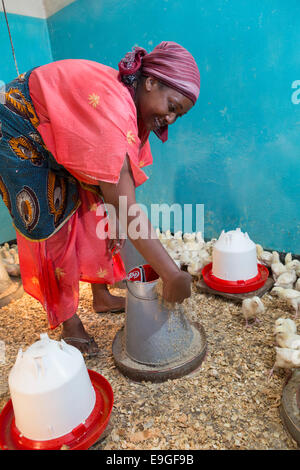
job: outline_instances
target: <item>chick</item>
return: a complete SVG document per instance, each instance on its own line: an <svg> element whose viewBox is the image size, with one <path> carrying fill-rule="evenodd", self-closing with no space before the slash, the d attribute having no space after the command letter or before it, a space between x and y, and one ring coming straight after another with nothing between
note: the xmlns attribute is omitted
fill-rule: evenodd
<svg viewBox="0 0 300 470"><path fill-rule="evenodd" d="M297 367L300 367L300 351L298 350L286 348L275 347L276 353L276 357L274 365L270 372L269 377L269 379L272 375L275 368L276 367L282 368L289 369Z"/></svg>
<svg viewBox="0 0 300 470"><path fill-rule="evenodd" d="M184 233L183 238L185 242L191 241L195 241L196 235L195 233Z"/></svg>
<svg viewBox="0 0 300 470"><path fill-rule="evenodd" d="M245 328L249 327L248 323L248 319L254 318L255 322L254 323L259 321L257 317L257 315L264 312L265 310L264 306L260 298L256 296L253 297L248 299L244 299L242 303L242 312L243 316L246 320L246 323Z"/></svg>
<svg viewBox="0 0 300 470"><path fill-rule="evenodd" d="M286 289L292 289L295 282L297 278L296 279L296 275L295 271L287 271L279 276L276 281L274 285L276 287L282 287Z"/></svg>
<svg viewBox="0 0 300 470"><path fill-rule="evenodd" d="M188 267L187 269L189 273L193 276L198 276L202 273L201 272L203 266L201 262L199 261L195 261L197 262L192 262Z"/></svg>
<svg viewBox="0 0 300 470"><path fill-rule="evenodd" d="M287 263L286 263L285 267L286 266L287 271L294 271L296 272L300 267L300 261L296 259L294 260L293 260Z"/></svg>
<svg viewBox="0 0 300 470"><path fill-rule="evenodd" d="M271 265L273 261L273 255L271 252L265 251L264 251L262 246L258 244L256 244L257 257L259 261L263 264L268 267L271 267Z"/></svg>
<svg viewBox="0 0 300 470"><path fill-rule="evenodd" d="M297 298L299 295L298 291L294 289L286 289L282 287L275 287L271 290L271 294L275 295L280 298L284 299L293 298Z"/></svg>
<svg viewBox="0 0 300 470"><path fill-rule="evenodd" d="M287 253L285 257L285 265L286 265L292 261L292 257L291 253Z"/></svg>
<svg viewBox="0 0 300 470"><path fill-rule="evenodd" d="M282 348L286 348L298 350L300 349L300 335L294 334L296 333L284 332L278 332L276 335L276 341L278 346Z"/></svg>
<svg viewBox="0 0 300 470"><path fill-rule="evenodd" d="M207 249L201 249L198 255L199 261L203 264L201 265L205 266L210 263L211 263L212 259L211 255L205 250Z"/></svg>
<svg viewBox="0 0 300 470"><path fill-rule="evenodd" d="M182 231L177 231L176 233L175 231L174 238L176 240L182 240Z"/></svg>
<svg viewBox="0 0 300 470"><path fill-rule="evenodd" d="M285 272L287 272L287 267L283 264L280 262L279 255L277 252L273 252L272 255L273 257L271 265L272 275L274 280L277 281L278 277Z"/></svg>
<svg viewBox="0 0 300 470"><path fill-rule="evenodd" d="M292 298L288 298L287 301L288 305L294 309L295 311L295 317L293 317L297 319L300 306L300 295L299 296L299 297ZM300 292L298 293L300 294Z"/></svg>
<svg viewBox="0 0 300 470"><path fill-rule="evenodd" d="M295 290L300 291L300 279L297 279L295 286Z"/></svg>
<svg viewBox="0 0 300 470"><path fill-rule="evenodd" d="M297 331L296 323L292 320L288 318L278 318L275 322L274 330L274 334L280 333L281 332L285 332L293 334L295 334Z"/></svg>

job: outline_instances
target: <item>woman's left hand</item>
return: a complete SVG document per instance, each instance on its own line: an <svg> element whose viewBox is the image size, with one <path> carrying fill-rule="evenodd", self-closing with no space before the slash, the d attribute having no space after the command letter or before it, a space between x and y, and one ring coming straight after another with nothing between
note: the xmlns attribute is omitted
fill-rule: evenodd
<svg viewBox="0 0 300 470"><path fill-rule="evenodd" d="M112 252L113 255L115 255L120 252L125 243L125 239L121 239L117 238L115 239L110 239L108 243L108 247Z"/></svg>

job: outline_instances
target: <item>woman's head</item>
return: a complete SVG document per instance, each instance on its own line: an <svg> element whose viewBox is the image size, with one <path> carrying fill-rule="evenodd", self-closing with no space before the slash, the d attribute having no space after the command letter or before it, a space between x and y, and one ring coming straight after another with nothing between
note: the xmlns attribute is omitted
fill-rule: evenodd
<svg viewBox="0 0 300 470"><path fill-rule="evenodd" d="M148 130L153 130L163 141L167 140L167 126L173 123L178 117L186 113L195 103L198 97L200 89L200 74L196 63L193 57L185 48L174 42L162 42L149 55L143 48L135 48L133 52L128 53L119 64L120 78L129 88L135 96L138 112Z"/></svg>
<svg viewBox="0 0 300 470"><path fill-rule="evenodd" d="M173 88L170 87L164 84L157 79L151 76L143 77L138 82L136 94L136 102L138 115L142 120L145 126L148 131L154 131L158 132L167 126L173 124L177 118L182 116L185 114L192 108L193 104L192 100Z"/></svg>

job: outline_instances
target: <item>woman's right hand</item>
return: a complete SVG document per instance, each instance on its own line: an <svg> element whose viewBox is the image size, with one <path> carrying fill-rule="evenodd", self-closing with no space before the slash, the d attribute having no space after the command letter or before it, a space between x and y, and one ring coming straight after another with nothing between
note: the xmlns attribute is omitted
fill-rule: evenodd
<svg viewBox="0 0 300 470"><path fill-rule="evenodd" d="M192 276L188 273L184 271L178 271L177 273L173 274L168 278L163 280L163 298L167 301L171 303L182 303L184 299L185 299L191 296L191 288Z"/></svg>

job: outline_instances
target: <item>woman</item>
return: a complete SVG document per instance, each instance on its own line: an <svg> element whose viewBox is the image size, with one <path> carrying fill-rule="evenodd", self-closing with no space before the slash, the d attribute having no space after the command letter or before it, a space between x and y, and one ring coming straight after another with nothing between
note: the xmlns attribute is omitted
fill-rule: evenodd
<svg viewBox="0 0 300 470"><path fill-rule="evenodd" d="M0 105L0 118L2 131L0 135L0 192L11 214L17 234L22 280L25 291L40 301L46 310L50 327L55 328L62 323L62 337L84 353L95 354L98 350L97 344L86 332L76 312L78 305L79 280L92 283L93 305L96 312L124 311L124 299L110 295L106 286L124 278L126 274L118 250L122 245L119 239L110 240L104 203L114 206L126 232L134 218L129 210L135 202L135 187L145 182L147 178L141 168L151 163L152 159L148 138L151 130L165 143L168 135L168 126L190 110L198 98L200 85L200 75L194 59L186 49L173 42L162 42L149 55L143 48L136 48L119 63L119 71L92 61L80 60L63 60L36 68L22 75L7 85L4 105ZM145 214L139 212L140 231L147 234L147 238L130 239L135 247L162 278L164 285L164 299L173 302L181 302L190 295L191 276L179 269L163 248ZM127 196L127 209L119 212L120 196Z"/></svg>

